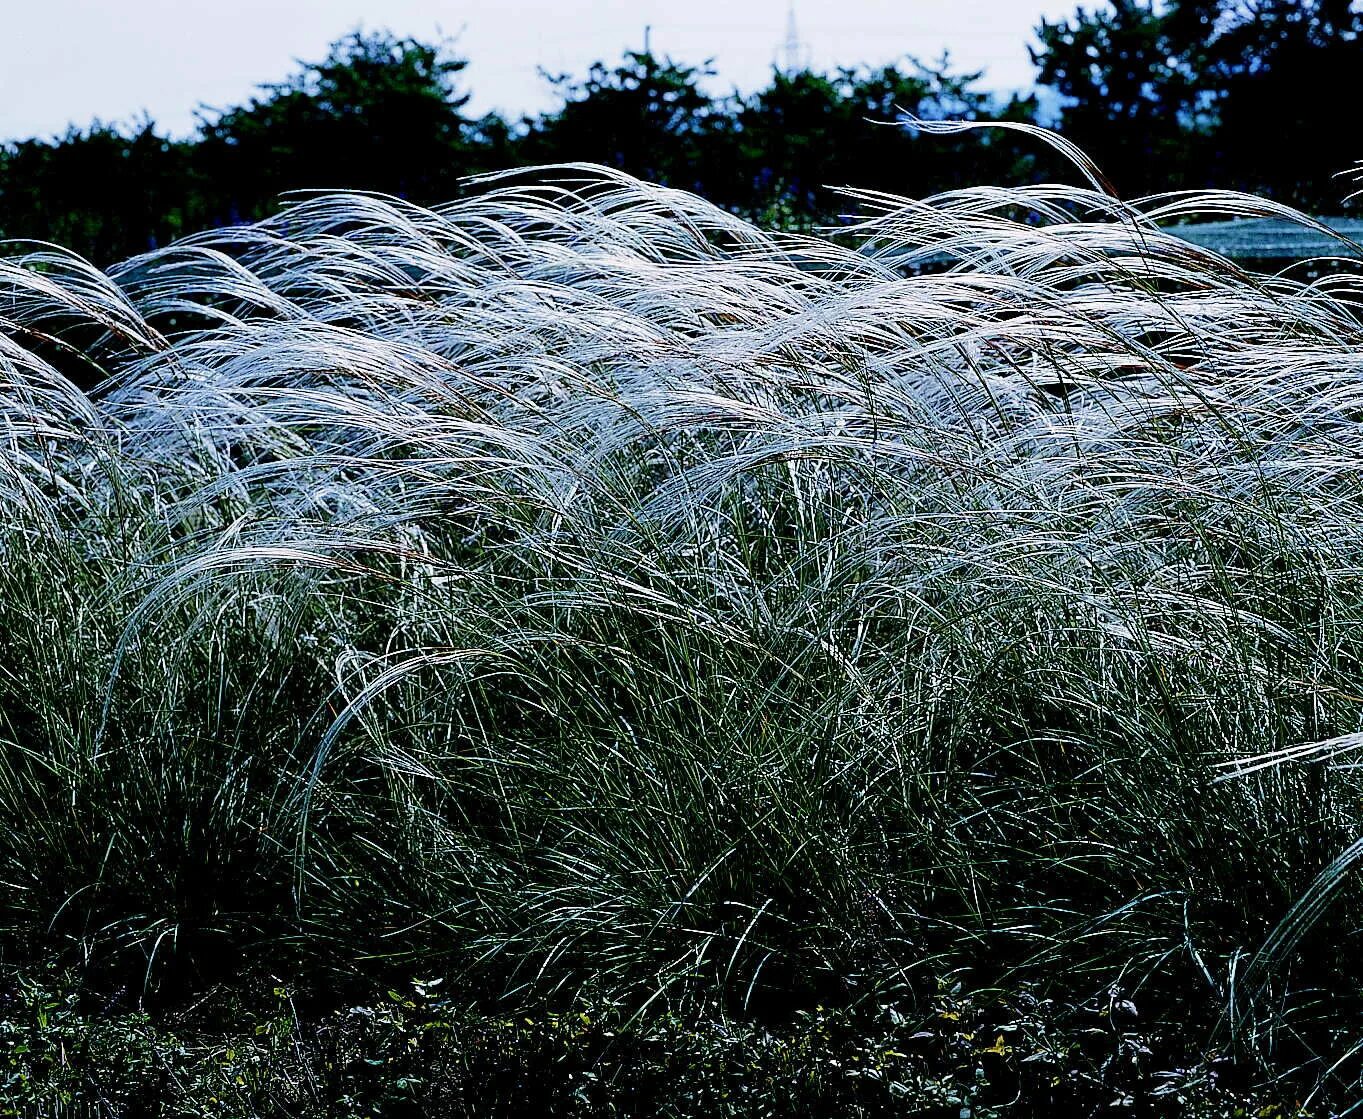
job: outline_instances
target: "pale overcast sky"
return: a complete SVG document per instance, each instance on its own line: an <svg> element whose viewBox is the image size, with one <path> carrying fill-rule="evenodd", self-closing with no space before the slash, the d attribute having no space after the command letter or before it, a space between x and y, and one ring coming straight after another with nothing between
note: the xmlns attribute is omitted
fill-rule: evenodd
<svg viewBox="0 0 1363 1119"><path fill-rule="evenodd" d="M694 64L712 56L719 71L715 89L754 88L764 81L786 37L787 0L237 0L0 0L0 138L60 133L70 122L127 121L144 111L176 135L190 131L196 106L241 104L259 83L279 80L294 68L294 59L321 59L329 42L362 25L426 39L443 34L457 37L457 52L471 60L465 77L476 111L498 108L515 116L553 103L536 67L581 74L594 59L617 60L623 49L642 45L645 25L651 25L654 50ZM933 59L948 47L958 67L985 70L988 88L1009 89L1029 86L1033 75L1026 49L1041 15L1067 15L1078 0L795 0L799 33L815 66L887 62L908 53Z"/></svg>

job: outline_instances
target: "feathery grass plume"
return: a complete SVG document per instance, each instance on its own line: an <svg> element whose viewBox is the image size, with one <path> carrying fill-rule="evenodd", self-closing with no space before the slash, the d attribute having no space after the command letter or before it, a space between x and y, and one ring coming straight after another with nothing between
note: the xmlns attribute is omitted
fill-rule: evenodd
<svg viewBox="0 0 1363 1119"><path fill-rule="evenodd" d="M1239 961L1256 952L1260 1019L1245 1037L1303 1062L1357 1011L1346 993L1312 1003L1313 988L1357 989L1356 952L1320 920L1325 892L1341 928L1363 916L1352 865L1359 777L1348 767L1266 765L1363 732L1359 664L1363 614L1363 338L1356 273L1313 284L1249 272L1165 229L1199 213L1305 217L1241 194L1182 194L1127 203L1091 187L966 188L921 201L851 191L859 223L823 238L763 232L691 195L578 164L533 170L435 210L356 193L301 197L261 226L207 232L100 273L52 249L0 263L0 496L0 640L0 928L18 952L65 945L93 970L172 993L285 952L302 972L377 973L414 966L458 976L471 999L543 1006L585 991L631 1010L709 1006L778 1018L801 1006L931 996L939 976L968 969L971 984L1033 983L1075 1003L1119 985L1156 1014L1211 1027L1232 1002ZM84 393L53 363L63 353L92 366Z"/></svg>
<svg viewBox="0 0 1363 1119"><path fill-rule="evenodd" d="M1340 173L1348 176L1356 181L1363 181L1363 160L1359 160L1351 170ZM1346 204L1352 202L1363 195L1363 191L1356 191L1345 197Z"/></svg>

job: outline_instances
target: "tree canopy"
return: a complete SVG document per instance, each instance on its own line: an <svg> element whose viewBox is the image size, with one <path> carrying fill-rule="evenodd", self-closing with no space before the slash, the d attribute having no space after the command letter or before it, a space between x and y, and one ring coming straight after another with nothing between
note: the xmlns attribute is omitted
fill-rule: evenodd
<svg viewBox="0 0 1363 1119"><path fill-rule="evenodd" d="M908 117L1041 121L1035 96L992 97L979 75L907 58L886 66L773 72L763 89L716 94L713 69L633 50L614 65L598 62L582 76L545 74L559 100L555 109L521 120L469 115L464 60L450 42L426 43L381 32L354 33L240 106L201 109L193 136L172 139L147 118L124 127L98 122L58 137L0 144L0 236L58 241L102 264L146 250L193 229L252 220L269 213L289 190L347 188L386 192L429 204L456 198L469 174L527 164L591 161L700 193L746 217L792 226L834 222L844 206L828 186L851 185L917 196L976 182L1022 182L1068 174L1048 151L1026 136L1000 130L927 137L901 125ZM1350 187L1334 176L1363 154L1363 117L1351 111L1363 62L1363 12L1348 0L1115 0L1039 26L1032 52L1039 83L1060 95L1059 129L1093 156L1124 196L1201 185L1257 191L1305 208L1337 208Z"/></svg>
<svg viewBox="0 0 1363 1119"><path fill-rule="evenodd" d="M1333 177L1363 150L1363 119L1353 109L1363 65L1363 8L1347 0L1114 0L1105 9L1079 9L1070 19L1042 23L1033 55L1040 83L1054 88L1066 99L1058 126L1100 163L1124 194L1211 185L1257 192L1306 208L1338 205L1344 193Z"/></svg>

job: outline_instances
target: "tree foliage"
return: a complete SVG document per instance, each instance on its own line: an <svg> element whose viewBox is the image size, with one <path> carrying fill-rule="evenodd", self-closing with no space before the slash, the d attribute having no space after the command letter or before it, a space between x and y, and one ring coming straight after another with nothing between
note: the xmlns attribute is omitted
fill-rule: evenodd
<svg viewBox="0 0 1363 1119"><path fill-rule="evenodd" d="M389 193L429 205L456 198L469 174L530 164L592 161L704 195L735 213L791 228L834 222L845 205L829 187L848 185L918 196L980 182L1023 183L1069 175L1047 150L1028 137L999 129L928 138L902 126L909 117L1037 122L1036 97L997 98L984 91L982 74L957 71L946 56L930 66L911 58L886 66L774 72L763 89L716 94L710 63L693 66L643 50L626 52L618 64L595 63L584 76L545 74L558 98L556 108L523 120L469 115L464 61L449 42L425 43L383 32L355 33L240 106L201 110L195 135L173 140L146 119L124 128L98 122L60 137L0 144L0 235L58 241L105 265L193 230L267 216L288 190L344 187ZM1033 54L1039 83L1062 95L1060 129L1091 154L1123 195L1220 185L1258 192L1307 209L1335 209L1349 188L1333 176L1363 151L1363 117L1349 111L1363 64L1363 11L1348 0L1115 0L1039 26Z"/></svg>
<svg viewBox="0 0 1363 1119"><path fill-rule="evenodd" d="M615 69L596 62L582 81L567 75L544 75L564 100L560 108L529 122L520 149L530 162L558 162L566 158L600 163L674 186L695 189L703 186L707 159L714 147L712 140L729 124L724 104L701 89L701 80L715 75L708 63L702 67L690 67L648 52L629 51Z"/></svg>
<svg viewBox="0 0 1363 1119"><path fill-rule="evenodd" d="M93 259L106 261L152 249L191 228L199 216L191 210L197 192L190 147L160 134L150 120L143 120L128 131L97 121L87 129L72 128L60 138L26 140L0 149L0 233L12 237L34 238L76 248Z"/></svg>
<svg viewBox="0 0 1363 1119"><path fill-rule="evenodd" d="M1363 10L1349 0L1117 0L1108 7L1091 11L1081 7L1071 19L1042 23L1033 55L1040 83L1054 87L1067 100L1059 126L1100 162L1125 194L1177 187L1222 186L1268 194L1282 201L1309 208L1337 206L1343 193L1331 179L1363 146L1363 120L1349 108L1357 98L1357 77L1363 65Z"/></svg>
<svg viewBox="0 0 1363 1119"><path fill-rule="evenodd" d="M910 118L1030 119L1036 114L1035 100L1014 98L1000 108L978 86L981 74L954 74L945 58L933 67L909 59L907 65L837 70L834 74L775 72L771 85L740 104L736 114L735 155L727 165L753 177L743 182L731 182L721 196L756 214L787 208L797 214L830 216L839 203L826 187L850 185L911 195L929 194L968 182L1030 178L1031 159L1027 151L1002 132L950 139L921 137L901 125Z"/></svg>
<svg viewBox="0 0 1363 1119"><path fill-rule="evenodd" d="M457 177L476 165L471 121L462 114L469 97L456 83L467 62L450 54L446 45L429 45L384 34L356 34L334 45L324 62L308 66L284 82L268 86L247 105L201 118L201 138L194 148L196 163L216 188L215 204L227 210L214 215L221 221L237 221L266 212L280 192L291 189L337 187L378 190L411 197L432 198L454 190Z"/></svg>
<svg viewBox="0 0 1363 1119"><path fill-rule="evenodd" d="M352 34L284 81L266 86L244 106L201 110L196 136L172 141L146 120L130 131L102 125L52 141L28 140L0 149L0 234L58 240L102 264L146 250L193 229L253 220L271 212L285 191L338 187L378 191L432 204L455 198L469 174L527 164L589 161L704 194L736 212L794 226L834 220L840 204L826 186L852 184L913 193L1026 172L1027 157L1012 143L926 141L889 126L904 115L986 117L997 110L974 74L953 74L946 62L840 70L832 74L774 72L769 86L752 94L715 95L705 87L714 71L643 51L628 51L615 67L597 62L584 77L545 74L561 101L553 110L515 123L493 114L477 120L466 113L469 95L459 82L467 63L447 43L427 44L382 33ZM1036 102L1016 97L999 112L1030 119Z"/></svg>

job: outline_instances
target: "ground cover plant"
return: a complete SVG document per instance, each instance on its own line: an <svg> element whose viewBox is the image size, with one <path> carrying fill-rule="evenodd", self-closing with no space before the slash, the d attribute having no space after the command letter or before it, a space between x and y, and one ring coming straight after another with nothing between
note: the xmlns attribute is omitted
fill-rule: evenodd
<svg viewBox="0 0 1363 1119"><path fill-rule="evenodd" d="M532 1105L563 1114L1079 1114L1131 1110L1326 1114L1360 1101L1358 745L1363 744L1363 337L1357 273L1342 266L1313 281L1253 273L1161 229L1191 216L1304 218L1262 200L1219 192L1119 202L1077 154L1089 185L963 189L924 200L850 193L859 221L828 237L767 233L695 197L586 165L526 171L436 211L360 194L303 197L265 224L206 233L101 272L55 247L18 245L0 264L0 939L8 984L0 1024L12 1108L85 1100L116 1114L515 1114Z"/></svg>

